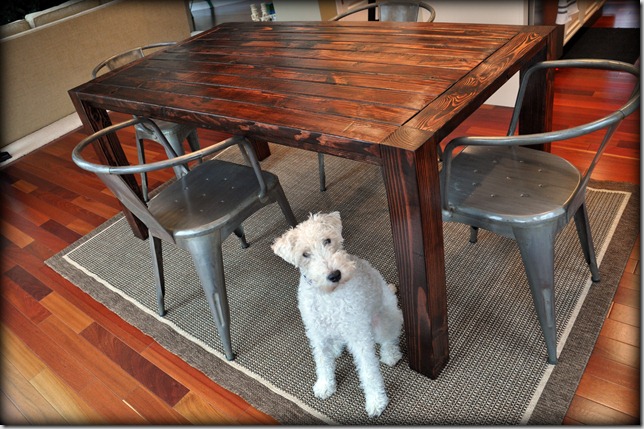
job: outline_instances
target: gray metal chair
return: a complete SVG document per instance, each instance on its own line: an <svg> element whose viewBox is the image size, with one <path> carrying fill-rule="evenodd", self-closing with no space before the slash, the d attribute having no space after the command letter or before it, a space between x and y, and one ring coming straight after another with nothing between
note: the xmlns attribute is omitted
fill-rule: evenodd
<svg viewBox="0 0 644 429"><path fill-rule="evenodd" d="M376 10L378 14L377 20L382 21L407 22L414 22L418 20L420 16L420 10L423 9L429 12L429 16L426 22L433 22L436 15L434 8L422 1L393 0L387 1L380 1L360 6L353 7L343 13L337 15L330 20L335 21L340 20L343 18L365 10Z"/></svg>
<svg viewBox="0 0 644 429"><path fill-rule="evenodd" d="M435 9L425 2L418 1L392 0L390 1L381 1L352 8L330 19L332 21L338 21L350 15L366 10L377 10L379 14L377 20L383 22L389 21L394 22L415 22L419 19L421 9L429 11L429 17L425 22L433 22L436 16ZM324 160L324 153L318 153L320 191L326 191L326 180Z"/></svg>
<svg viewBox="0 0 644 429"><path fill-rule="evenodd" d="M251 145L244 137L236 136L203 149L177 157L171 157L161 161L124 166L112 166L92 163L82 157L81 152L91 143L99 141L106 143L121 129L143 124L153 131L155 139L172 155L173 150L155 123L146 118L136 118L105 128L82 140L73 150L72 158L78 166L97 175L121 202L125 206L147 226L157 292L158 312L162 317L165 313L164 297L165 291L161 246L162 240L172 243L190 252L228 360L234 359L230 338L230 316L225 284L221 243L233 232L240 238L243 247L248 247L241 223L258 210L274 202L278 203L289 225L293 226L297 223L277 177L271 173L261 170ZM141 182L146 182L147 173L168 168L181 169L182 174L179 178L156 189L156 193L151 199L147 185L142 186L142 198L129 187L122 176L128 174L141 174ZM249 166L216 159L208 159L188 170L188 163L201 160L234 145L238 145Z"/></svg>
<svg viewBox="0 0 644 429"><path fill-rule="evenodd" d="M441 174L442 206L443 220L471 225L471 242L476 242L478 227L515 240L518 244L540 324L546 343L549 363L557 364L557 336L555 320L554 277L554 245L556 234L574 218L582 249L594 283L600 279L585 202L586 190L592 172L613 134L623 119L635 111L639 104L639 80L630 99L620 108L609 115L573 128L530 135L514 135L527 84L534 73L556 68L576 68L620 71L639 76L639 69L630 64L606 60L562 60L538 63L527 71L519 90L507 137L461 137L451 140L445 147ZM590 165L583 174L573 165L557 155L523 146L550 143L586 135L595 132L603 133L603 140ZM453 155L457 147L465 147L459 154Z"/></svg>
<svg viewBox="0 0 644 429"><path fill-rule="evenodd" d="M183 143L186 139L190 148L193 151L199 150L200 146L196 128L189 125L176 123L155 119L154 122L161 130L176 154L181 155L185 153ZM123 66L131 62L144 57L147 51L155 51L161 48L171 46L177 44L174 42L162 42L132 49L115 55L99 63L92 71L92 78L96 78L102 70L113 70ZM135 131L138 147L141 148L143 144L143 140L155 140L155 132L143 124L136 124Z"/></svg>

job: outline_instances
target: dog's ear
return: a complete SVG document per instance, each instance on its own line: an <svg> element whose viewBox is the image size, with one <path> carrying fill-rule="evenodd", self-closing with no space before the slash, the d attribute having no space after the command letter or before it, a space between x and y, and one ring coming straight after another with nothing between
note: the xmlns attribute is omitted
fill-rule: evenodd
<svg viewBox="0 0 644 429"><path fill-rule="evenodd" d="M275 254L283 259L287 262L297 267L293 252L295 246L294 229L290 229L281 236L275 240L271 246L271 248Z"/></svg>
<svg viewBox="0 0 644 429"><path fill-rule="evenodd" d="M339 211L334 211L324 215L324 222L328 224L334 228L338 233L340 236L342 232L342 223Z"/></svg>

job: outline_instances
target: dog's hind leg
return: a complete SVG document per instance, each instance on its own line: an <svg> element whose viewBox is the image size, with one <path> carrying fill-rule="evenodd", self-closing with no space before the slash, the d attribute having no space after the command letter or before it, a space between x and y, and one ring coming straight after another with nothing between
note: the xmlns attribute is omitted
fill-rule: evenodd
<svg viewBox="0 0 644 429"><path fill-rule="evenodd" d="M332 340L330 340L330 345L332 354L334 358L338 358L342 353L344 349L345 345L344 341L336 339Z"/></svg>
<svg viewBox="0 0 644 429"><path fill-rule="evenodd" d="M399 347L399 340L402 332L403 318L401 310L395 305L390 305L384 308L380 316L374 324L374 336L377 343L380 344L380 361L389 366L393 366L403 357Z"/></svg>
<svg viewBox="0 0 644 429"><path fill-rule="evenodd" d="M395 341L389 342L382 342L380 350L380 361L384 363L389 366L393 366L402 358L402 354L399 347L397 338Z"/></svg>

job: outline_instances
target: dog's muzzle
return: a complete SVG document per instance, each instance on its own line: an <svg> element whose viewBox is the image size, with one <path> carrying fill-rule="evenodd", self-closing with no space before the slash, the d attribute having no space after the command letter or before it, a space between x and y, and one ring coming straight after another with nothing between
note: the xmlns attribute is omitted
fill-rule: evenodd
<svg viewBox="0 0 644 429"><path fill-rule="evenodd" d="M341 273L339 270L335 270L327 276L327 279L332 282L335 283L339 282L341 278Z"/></svg>

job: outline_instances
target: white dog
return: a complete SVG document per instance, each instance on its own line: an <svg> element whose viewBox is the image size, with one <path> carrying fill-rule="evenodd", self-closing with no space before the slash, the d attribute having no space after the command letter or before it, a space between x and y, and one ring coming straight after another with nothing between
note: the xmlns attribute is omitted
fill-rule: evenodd
<svg viewBox="0 0 644 429"><path fill-rule="evenodd" d="M402 311L398 307L394 286L386 283L381 274L366 261L348 254L343 248L342 226L339 211L327 214L314 214L306 221L287 231L273 243L272 250L279 256L299 269L301 274L298 292L298 304L316 365L317 380L313 387L315 396L324 400L336 392L335 361L345 346L353 356L366 401L365 409L370 417L379 416L387 405L388 400L376 352L376 344L380 344L380 361L393 367L402 357L399 347L399 342L403 321Z"/></svg>

